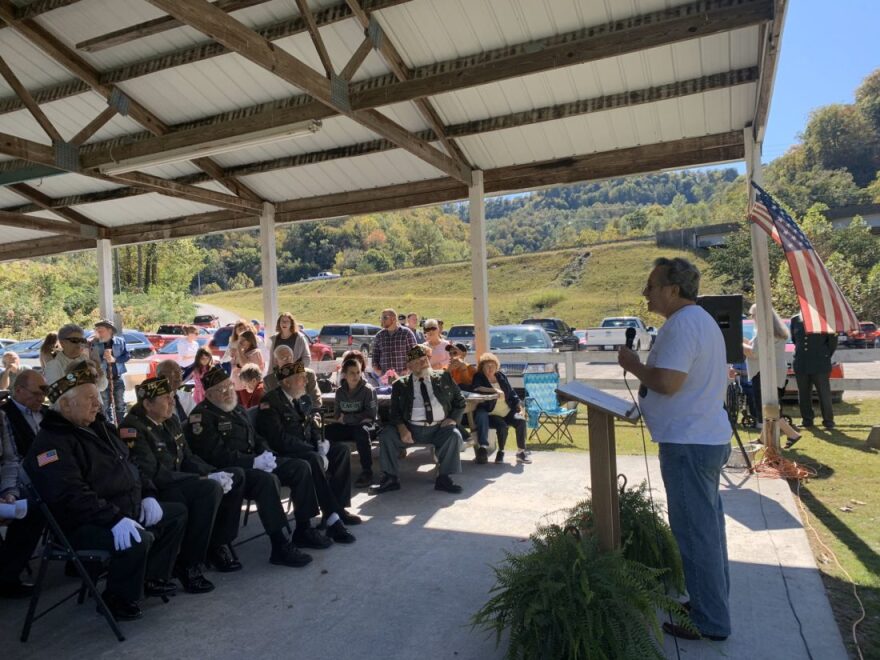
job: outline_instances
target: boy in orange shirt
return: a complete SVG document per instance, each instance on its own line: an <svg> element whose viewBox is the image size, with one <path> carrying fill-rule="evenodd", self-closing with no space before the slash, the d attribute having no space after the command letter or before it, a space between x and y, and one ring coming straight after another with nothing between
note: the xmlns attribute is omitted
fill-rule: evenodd
<svg viewBox="0 0 880 660"><path fill-rule="evenodd" d="M474 376L477 370L476 366L467 364L464 360L468 350L466 345L462 343L450 343L444 348L449 354L450 360L447 370L456 384L463 390L470 390L471 384Z"/></svg>

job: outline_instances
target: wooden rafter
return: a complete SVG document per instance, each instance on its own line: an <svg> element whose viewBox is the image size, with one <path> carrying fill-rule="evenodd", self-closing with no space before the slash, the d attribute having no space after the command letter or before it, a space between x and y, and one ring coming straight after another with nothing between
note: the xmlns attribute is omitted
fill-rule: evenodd
<svg viewBox="0 0 880 660"><path fill-rule="evenodd" d="M335 73L331 59L321 36L313 14L308 5L308 0L296 0L296 4L305 22L311 38L325 71L327 79L332 78Z"/></svg>
<svg viewBox="0 0 880 660"><path fill-rule="evenodd" d="M100 113L71 139L70 143L78 146L83 144L101 128L114 117L117 111L113 106L109 106Z"/></svg>
<svg viewBox="0 0 880 660"><path fill-rule="evenodd" d="M298 87L325 106L350 118L393 142L436 168L468 184L472 178L470 168L464 167L423 140L419 139L384 115L375 110L352 110L328 80L283 49L275 48L270 42L222 11L212 6L205 0L148 0L149 2L206 34L247 59L270 71L284 80Z"/></svg>
<svg viewBox="0 0 880 660"><path fill-rule="evenodd" d="M226 47L214 42L200 44L121 66L100 73L100 81L105 84L116 84L154 73L220 56L230 52ZM78 95L89 91L89 86L80 80L71 80L31 92L37 102L42 104ZM302 33L308 31L303 17L297 16L280 21L276 21L257 30L259 34L272 41ZM316 24L320 27L337 23L352 17L351 11L344 1L315 12ZM374 11L403 4L413 0L366 0L363 5ZM0 100L0 115L19 110L23 107L18 97L8 97Z"/></svg>
<svg viewBox="0 0 880 660"><path fill-rule="evenodd" d="M465 165L470 166L465 156L456 143L447 136L443 123L432 103L426 98L417 98L413 101L419 112L454 160ZM388 35L383 33L380 39L379 51L385 61L399 81L406 81L412 76L412 72L407 66ZM361 5L360 0L346 0L356 19L365 30L369 29L371 18L369 12L365 11Z"/></svg>
<svg viewBox="0 0 880 660"><path fill-rule="evenodd" d="M43 129L53 142L61 142L63 139L60 134L33 98L27 88L23 85L4 59L0 56L0 74L6 81L17 95L33 117Z"/></svg>
<svg viewBox="0 0 880 660"><path fill-rule="evenodd" d="M15 8L9 0L0 0L0 17L14 28L20 34L90 87L94 91L110 102L114 95L122 92L112 85L102 82L100 73L48 31L32 19L17 20L15 14ZM170 128L154 114L133 98L128 97L127 102L129 115L154 135L162 135L169 132ZM246 192L249 200L258 201L259 197L243 184L238 183L238 192Z"/></svg>
<svg viewBox="0 0 880 660"><path fill-rule="evenodd" d="M15 16L16 20L20 20L34 18L42 14L64 7L75 4L81 0L37 0L21 7L15 7ZM6 24L0 23L0 29L7 27Z"/></svg>
<svg viewBox="0 0 880 660"><path fill-rule="evenodd" d="M685 97L757 82L759 78L758 67L749 67L688 80L598 97L447 126L448 135L459 138L599 112ZM397 147L387 140L380 139L326 150L282 157L260 162L233 166L224 171L231 176L245 176L391 150ZM53 200L56 205L78 205L122 198L141 193L127 189L118 189L70 196ZM209 180L206 175L200 173L181 177L175 181L192 184ZM426 141L436 139L430 130L417 134ZM36 209L29 207L21 207L8 210L28 212Z"/></svg>
<svg viewBox="0 0 880 660"><path fill-rule="evenodd" d="M76 44L75 49L90 52L97 52L112 47L124 44L173 29L182 26L181 22L174 18L166 15L155 19L124 28L86 40ZM265 3L271 0L215 0L212 4L227 12L232 12Z"/></svg>
<svg viewBox="0 0 880 660"><path fill-rule="evenodd" d="M100 227L101 225L72 208L64 206L53 208L51 198L35 188L23 183L9 185L8 187L22 196L30 200L39 207L46 210L50 210L55 214L77 225Z"/></svg>
<svg viewBox="0 0 880 660"><path fill-rule="evenodd" d="M347 63L341 71L340 76L343 80L350 81L362 63L373 49L371 38L365 37L364 39L352 55Z"/></svg>
<svg viewBox="0 0 880 660"><path fill-rule="evenodd" d="M104 236L106 230L90 226L84 226L60 221L4 211L0 211L0 225L11 227L47 232L69 236L98 238Z"/></svg>

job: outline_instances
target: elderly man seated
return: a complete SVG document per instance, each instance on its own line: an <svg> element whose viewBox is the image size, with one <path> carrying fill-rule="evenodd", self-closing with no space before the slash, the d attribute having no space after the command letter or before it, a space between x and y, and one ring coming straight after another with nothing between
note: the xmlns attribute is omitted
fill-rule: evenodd
<svg viewBox="0 0 880 660"><path fill-rule="evenodd" d="M11 395L0 406L0 411L5 412L6 419L16 451L19 457L25 456L39 431L43 415L48 409L44 403L46 395L47 386L44 378L37 370L26 370L18 377L12 389Z"/></svg>
<svg viewBox="0 0 880 660"><path fill-rule="evenodd" d="M272 449L282 456L304 460L308 462L322 513L322 521L326 526L326 536L338 543L352 543L356 538L348 532L345 525L358 525L362 520L344 509L351 504L351 479L350 450L347 445L339 443L330 444L327 440L321 440L320 417L306 388L307 379L303 362L298 362L275 367L275 375L281 386L265 395L259 407L256 424L258 433L267 438Z"/></svg>
<svg viewBox="0 0 880 660"><path fill-rule="evenodd" d="M218 366L212 368L202 377L206 398L194 408L185 427L185 432L192 450L206 462L224 471L229 467L239 467L245 471L245 497L256 502L260 519L270 539L272 549L269 563L298 567L307 565L312 558L299 550L296 546L320 549L328 547L333 543L310 526L310 520L320 512L308 461L275 456L269 449L267 442L256 432L245 411L238 403L233 383L223 368ZM293 501L296 522L295 541L287 537L288 521L281 504L279 479L281 484L289 487Z"/></svg>
<svg viewBox="0 0 880 660"><path fill-rule="evenodd" d="M36 488L75 548L107 550L111 553L104 599L116 619L129 620L142 617L139 602L144 595L164 596L174 593L175 589L169 578L185 532L187 513L183 505L171 502L160 505L152 484L141 481L137 468L129 459L128 447L98 415L102 405L93 370L84 364L50 386L48 397L53 407L43 417L41 429L23 463Z"/></svg>
<svg viewBox="0 0 880 660"><path fill-rule="evenodd" d="M371 488L371 492L377 494L400 489L398 467L400 450L414 443L434 445L439 465L439 475L435 482L435 489L452 493L461 493L461 487L453 482L449 475L460 472L460 455L462 440L458 427L465 409L465 402L460 390L447 371L433 371L430 366L428 348L423 345L415 345L407 352L407 368L410 374L395 381L392 390L390 422L379 435L381 464L384 474L379 484Z"/></svg>
<svg viewBox="0 0 880 660"><path fill-rule="evenodd" d="M212 556L218 555L225 559L225 570L234 570L241 567L231 557L227 546L236 537L243 497L244 473L240 468L218 471L191 452L179 423L173 413L174 403L169 382L163 376L146 380L136 387L137 402L123 420L119 431L121 438L127 442L133 459L144 480L152 481L158 489L160 500L178 502L187 507L188 519L185 537L174 573L188 593L201 593L213 590L214 585L203 576L200 567L206 560L209 548ZM221 499L227 500L223 518L217 520Z"/></svg>
<svg viewBox="0 0 880 660"><path fill-rule="evenodd" d="M294 352L290 347L285 345L280 345L273 351L274 363L274 369L263 378L264 394L269 392L277 388L279 384L275 371L277 367L295 363ZM306 389L316 411L322 406L321 396L321 392L318 386L316 373L312 369L305 367L306 381Z"/></svg>
<svg viewBox="0 0 880 660"><path fill-rule="evenodd" d="M183 370L175 360L169 359L161 361L157 366L156 371L156 377L163 377L168 380L173 399L173 413L178 422L182 425L187 419L195 404L192 392L183 387Z"/></svg>

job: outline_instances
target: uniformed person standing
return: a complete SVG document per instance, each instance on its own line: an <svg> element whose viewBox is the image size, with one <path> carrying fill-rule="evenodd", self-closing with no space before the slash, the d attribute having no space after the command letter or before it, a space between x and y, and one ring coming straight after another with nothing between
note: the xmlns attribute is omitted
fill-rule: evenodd
<svg viewBox="0 0 880 660"><path fill-rule="evenodd" d="M233 384L225 370L218 365L202 375L206 398L192 410L184 430L191 449L206 462L224 471L228 467L239 467L245 471L245 497L256 502L260 519L272 543L271 563L292 566L303 566L311 561L311 557L299 551L296 547L324 548L332 543L310 527L310 519L319 512L308 463L301 460L274 457L262 437L258 436L245 411L238 403ZM296 527L296 542L287 537L288 521L281 504L279 481L290 488L295 507Z"/></svg>
<svg viewBox="0 0 880 660"><path fill-rule="evenodd" d="M185 505L188 511L187 529L174 572L187 592L201 593L213 590L214 585L201 574L200 564L205 562L209 547L215 549L232 541L235 536L243 498L244 474L240 468L233 468L228 471L218 471L190 451L179 423L174 415L174 399L169 381L161 377L146 380L136 387L137 402L121 423L119 432L122 439L127 442L133 459L143 477L152 481L156 485L161 500L179 502ZM221 530L217 520L218 510L224 498L227 504L225 515L229 518L230 508L233 515L231 538L228 534L230 524L226 521L226 530Z"/></svg>
<svg viewBox="0 0 880 660"><path fill-rule="evenodd" d="M105 550L111 553L106 590L102 596L116 619L128 620L142 617L138 601L145 595L170 595L176 590L169 579L185 530L187 513L185 506L172 502L159 505L153 484L141 481L137 468L129 459L128 448L102 419L97 419L102 404L92 369L81 366L51 385L48 394L52 407L43 417L41 428L23 464L37 489L74 547Z"/></svg>
<svg viewBox="0 0 880 660"><path fill-rule="evenodd" d="M281 456L302 459L308 462L328 536L337 543L351 543L356 540L347 530L345 525L358 525L362 520L344 509L351 504L351 472L350 449L346 444L336 443L332 445L326 440L321 440L318 412L313 406L313 401L307 390L307 378L304 363L297 362L276 367L275 374L280 386L264 396L259 406L256 421L257 432L269 440L270 447Z"/></svg>

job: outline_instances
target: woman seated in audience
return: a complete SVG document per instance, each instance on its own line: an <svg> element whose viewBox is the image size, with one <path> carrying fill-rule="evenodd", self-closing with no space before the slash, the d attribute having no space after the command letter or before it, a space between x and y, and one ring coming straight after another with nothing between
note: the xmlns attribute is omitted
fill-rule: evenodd
<svg viewBox="0 0 880 660"><path fill-rule="evenodd" d="M248 364L254 364L259 368L261 375L265 372L265 364L264 357L254 332L250 330L245 330L239 337L236 351L237 359L232 372L232 378L236 390L245 389L240 380L240 372L242 368Z"/></svg>
<svg viewBox="0 0 880 660"><path fill-rule="evenodd" d="M478 443L475 449L477 463L487 462L488 432L490 427L496 430L498 441L498 448L495 458L495 463L502 463L504 459L504 450L509 426L515 428L517 447L516 462L526 464L531 462L526 452L526 422L523 412L523 403L500 368L500 361L494 354L487 352L480 357L477 367L477 372L472 379L472 390L478 393L498 394L498 399L484 402L480 404L474 414L475 423L477 427Z"/></svg>
<svg viewBox="0 0 880 660"><path fill-rule="evenodd" d="M424 332L426 339L425 343L431 350L430 360L432 368L436 370L446 369L449 363L450 357L445 347L450 343L441 336L439 322L435 319L429 319L425 321Z"/></svg>
<svg viewBox="0 0 880 660"><path fill-rule="evenodd" d="M39 355L40 365L43 370L45 370L46 365L50 360L54 359L55 355L61 350L61 347L58 338L58 334L55 332L51 332L46 335L40 348Z"/></svg>
<svg viewBox="0 0 880 660"><path fill-rule="evenodd" d="M280 314L276 323L276 333L271 336L269 343L270 355L269 370L274 369L274 350L281 345L287 345L293 350L293 362L301 361L305 367L310 367L311 357L309 343L304 333L299 332L298 326L292 314L288 312Z"/></svg>
<svg viewBox="0 0 880 660"><path fill-rule="evenodd" d="M194 360L190 368L190 375L194 384L193 395L193 399L196 405L205 399L205 393L202 378L213 366L214 360L213 356L209 350L205 348L199 348L196 352Z"/></svg>
<svg viewBox="0 0 880 660"><path fill-rule="evenodd" d="M262 380L263 376L259 368L256 364L248 364L241 368L239 376L243 389L237 391L239 402L246 409L256 407L260 402L264 393L264 386Z"/></svg>
<svg viewBox="0 0 880 660"><path fill-rule="evenodd" d="M374 388L363 379L362 355L360 360L353 356L344 360L341 369L342 380L335 394L335 418L332 423L325 427L325 438L331 442L354 442L358 453L362 471L355 483L355 487L366 488L372 484L372 461L370 432L376 423L378 412L377 398Z"/></svg>

